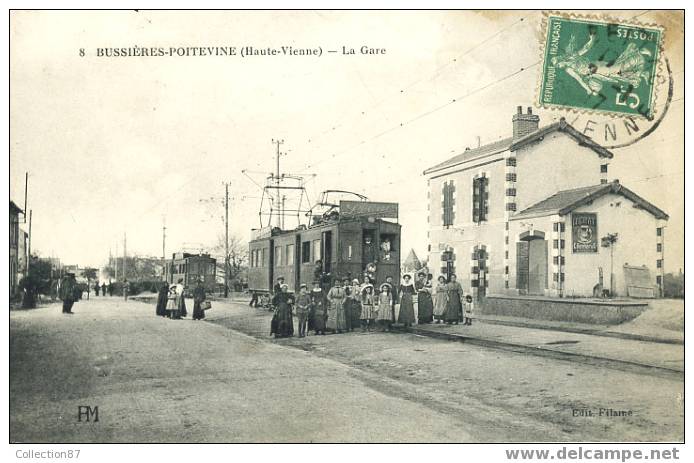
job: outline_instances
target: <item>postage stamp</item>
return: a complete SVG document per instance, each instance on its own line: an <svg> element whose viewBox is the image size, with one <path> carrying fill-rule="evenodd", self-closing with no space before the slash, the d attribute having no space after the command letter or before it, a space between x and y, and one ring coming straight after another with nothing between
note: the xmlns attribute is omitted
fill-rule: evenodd
<svg viewBox="0 0 694 463"><path fill-rule="evenodd" d="M663 30L655 26L643 26L556 15L548 15L543 55L540 87L539 104L545 107L557 107L649 118L653 117L659 59Z"/></svg>

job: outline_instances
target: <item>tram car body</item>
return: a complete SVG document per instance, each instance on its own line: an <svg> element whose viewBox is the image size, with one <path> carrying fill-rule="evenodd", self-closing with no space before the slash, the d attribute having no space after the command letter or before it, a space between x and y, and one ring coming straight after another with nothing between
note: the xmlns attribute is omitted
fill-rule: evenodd
<svg viewBox="0 0 694 463"><path fill-rule="evenodd" d="M321 271L330 275L332 281L337 278L358 278L361 282L367 265L375 264L376 270L374 276L378 283L384 282L387 276L392 276L396 283L400 278L400 247L401 225L384 218L397 218L398 204L362 201L340 201L340 210L320 217L309 227L301 226L293 231L267 227L253 231L254 237L249 244L249 257L248 286L250 291L260 293L270 293L279 277L283 277L291 292L296 292L302 283L311 286L315 279L316 263L322 261Z"/></svg>
<svg viewBox="0 0 694 463"><path fill-rule="evenodd" d="M167 263L166 270L166 281L171 284L183 279L183 284L187 293L191 292L197 284L198 279L201 279L207 292L211 292L215 290L216 284L216 259L207 254L195 254L181 252L173 254L172 259Z"/></svg>

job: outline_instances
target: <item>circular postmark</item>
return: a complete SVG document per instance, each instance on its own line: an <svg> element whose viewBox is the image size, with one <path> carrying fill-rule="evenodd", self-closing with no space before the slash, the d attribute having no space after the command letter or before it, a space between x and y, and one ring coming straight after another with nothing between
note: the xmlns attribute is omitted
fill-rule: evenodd
<svg viewBox="0 0 694 463"><path fill-rule="evenodd" d="M666 98L653 117L636 117L627 115L617 116L609 114L582 112L555 110L560 113L565 112L563 116L569 124L585 135L607 149L614 149L628 147L654 133L666 116L673 97L674 87L674 81L668 59L664 58L667 76L663 79L667 81L667 87Z"/></svg>

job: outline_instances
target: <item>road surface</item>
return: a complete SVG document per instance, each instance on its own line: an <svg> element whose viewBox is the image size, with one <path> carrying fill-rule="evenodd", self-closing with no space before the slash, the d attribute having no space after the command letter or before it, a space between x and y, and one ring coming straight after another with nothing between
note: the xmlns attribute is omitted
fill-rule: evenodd
<svg viewBox="0 0 694 463"><path fill-rule="evenodd" d="M10 312L10 438L12 442L412 442L633 441L681 441L683 437L683 381L615 371L404 334L355 333L273 341L267 334L266 313L238 304L215 303L207 321L171 320L155 317L152 305L106 297L76 303L73 316L61 314L59 304L33 310ZM576 410L601 408L632 411L628 417L576 417ZM99 422L78 421L78 406L99 407Z"/></svg>

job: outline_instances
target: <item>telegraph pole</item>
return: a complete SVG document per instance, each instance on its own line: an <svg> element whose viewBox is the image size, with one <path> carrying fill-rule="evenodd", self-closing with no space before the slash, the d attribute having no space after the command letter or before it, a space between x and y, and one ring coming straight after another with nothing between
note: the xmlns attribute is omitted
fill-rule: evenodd
<svg viewBox="0 0 694 463"><path fill-rule="evenodd" d="M277 148L276 153L276 171L275 178L276 192L276 196L278 207L280 207L280 167L280 145L284 143L284 139L279 139L277 140L273 139L271 143L276 144ZM281 210L279 210L277 218L277 226L281 228Z"/></svg>
<svg viewBox="0 0 694 463"><path fill-rule="evenodd" d="M166 249L165 245L166 239L166 229L165 220L164 218L164 223L162 229L163 233L162 238L162 280L166 279Z"/></svg>
<svg viewBox="0 0 694 463"><path fill-rule="evenodd" d="M123 246L123 264L122 275L124 282L127 277L127 265L126 261L127 253L127 237L125 232L124 231Z"/></svg>
<svg viewBox="0 0 694 463"><path fill-rule="evenodd" d="M224 297L227 298L228 296L229 278L229 212L229 183L225 181L225 268L224 281L225 279Z"/></svg>
<svg viewBox="0 0 694 463"><path fill-rule="evenodd" d="M115 250L115 277L116 283L118 280L118 244L116 241Z"/></svg>
<svg viewBox="0 0 694 463"><path fill-rule="evenodd" d="M31 257L31 247L32 225L32 216L33 210L29 210L29 221L28 234L27 255L27 275L29 272L30 263ZM25 218L26 216L26 211L25 213Z"/></svg>
<svg viewBox="0 0 694 463"><path fill-rule="evenodd" d="M25 185L24 206L24 214L23 212L24 218L24 223L26 223L27 219L26 213L27 209L28 188L28 178L29 174L27 171L25 174Z"/></svg>

